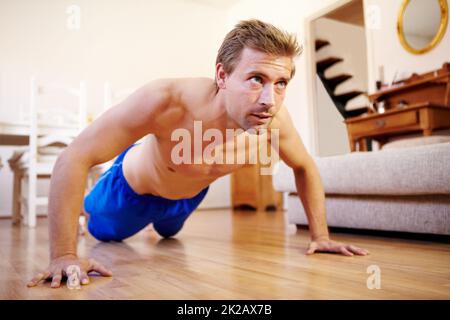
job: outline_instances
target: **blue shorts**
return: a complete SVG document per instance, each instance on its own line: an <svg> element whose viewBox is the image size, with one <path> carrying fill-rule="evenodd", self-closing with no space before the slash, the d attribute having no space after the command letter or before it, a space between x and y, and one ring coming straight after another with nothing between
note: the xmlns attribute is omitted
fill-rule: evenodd
<svg viewBox="0 0 450 320"><path fill-rule="evenodd" d="M133 144L119 155L112 166L105 172L101 176L91 191L84 199L84 209L89 215L88 230L95 238L101 241L120 241L135 234L152 222L154 229L162 236L166 238L175 235L183 226L185 221L198 206L207 193L209 186L204 189L192 198L174 200L152 195L139 195L130 187L123 174L122 165L123 159L127 151L136 144Z"/></svg>

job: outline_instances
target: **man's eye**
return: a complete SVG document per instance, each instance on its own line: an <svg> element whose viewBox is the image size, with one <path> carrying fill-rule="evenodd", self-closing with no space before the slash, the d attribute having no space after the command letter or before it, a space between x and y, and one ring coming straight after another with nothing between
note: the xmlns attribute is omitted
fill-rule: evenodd
<svg viewBox="0 0 450 320"><path fill-rule="evenodd" d="M262 83L262 78L258 76L254 76L250 78L251 80L258 83Z"/></svg>
<svg viewBox="0 0 450 320"><path fill-rule="evenodd" d="M285 81L282 81L278 82L278 84L281 88L285 88L287 86L287 82Z"/></svg>

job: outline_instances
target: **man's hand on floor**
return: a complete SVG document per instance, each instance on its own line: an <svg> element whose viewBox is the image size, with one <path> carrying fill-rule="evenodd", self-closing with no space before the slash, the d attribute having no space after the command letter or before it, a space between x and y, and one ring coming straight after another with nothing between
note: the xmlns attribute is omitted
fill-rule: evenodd
<svg viewBox="0 0 450 320"><path fill-rule="evenodd" d="M353 256L354 254L359 255L365 255L370 254L368 250L360 248L356 246L333 241L329 239L321 239L319 240L311 241L308 249L306 253L308 255L315 254L313 253L320 252L339 253L348 256Z"/></svg>
<svg viewBox="0 0 450 320"><path fill-rule="evenodd" d="M81 259L74 255L65 255L52 260L48 268L44 271L36 275L27 285L29 287L33 287L37 285L40 281L52 279L51 288L58 288L60 287L63 276L67 276L66 272L68 267L71 265L75 265L79 266L81 271L80 278L80 282L83 286L89 284L89 280L88 273L92 271L98 272L100 275L108 277L112 276L112 272L105 267L101 264L93 259Z"/></svg>

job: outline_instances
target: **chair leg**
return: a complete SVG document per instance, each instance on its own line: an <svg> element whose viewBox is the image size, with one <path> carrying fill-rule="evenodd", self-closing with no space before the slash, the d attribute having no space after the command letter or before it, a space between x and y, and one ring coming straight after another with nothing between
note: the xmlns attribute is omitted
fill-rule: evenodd
<svg viewBox="0 0 450 320"><path fill-rule="evenodd" d="M28 209L27 216L27 221L28 227L32 228L36 226L36 184L37 186L36 179L36 175L29 174L28 181L28 194L27 205Z"/></svg>
<svg viewBox="0 0 450 320"><path fill-rule="evenodd" d="M13 211L12 218L12 222L15 226L16 225L20 224L21 220L21 207L20 209L21 201L21 176L19 172L15 171L13 173L13 189L12 210Z"/></svg>

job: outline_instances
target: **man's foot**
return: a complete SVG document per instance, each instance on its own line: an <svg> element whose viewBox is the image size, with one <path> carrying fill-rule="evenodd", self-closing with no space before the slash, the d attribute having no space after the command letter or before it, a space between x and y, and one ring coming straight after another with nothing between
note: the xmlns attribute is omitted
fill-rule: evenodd
<svg viewBox="0 0 450 320"><path fill-rule="evenodd" d="M148 225L144 228L145 232L152 232L154 231L153 224L150 224Z"/></svg>
<svg viewBox="0 0 450 320"><path fill-rule="evenodd" d="M79 223L78 234L82 236L84 236L86 233L86 220L87 220L85 215L80 215L79 219Z"/></svg>

